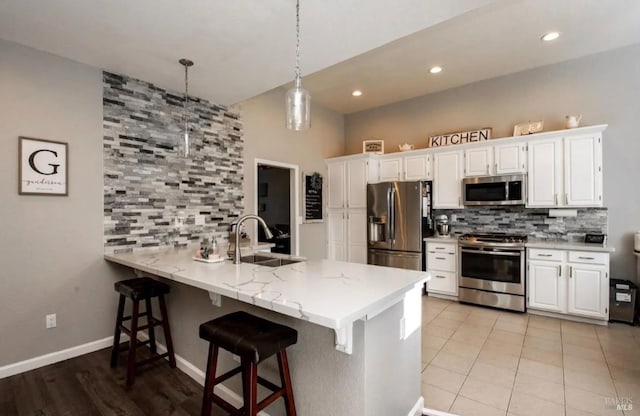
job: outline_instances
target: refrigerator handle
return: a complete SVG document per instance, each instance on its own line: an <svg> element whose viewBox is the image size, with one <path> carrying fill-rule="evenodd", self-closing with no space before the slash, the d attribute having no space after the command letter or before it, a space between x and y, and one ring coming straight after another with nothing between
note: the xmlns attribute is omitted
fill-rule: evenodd
<svg viewBox="0 0 640 416"><path fill-rule="evenodd" d="M389 213L390 217L390 239L392 244L395 244L396 232L396 224L395 226L396 218L396 204L395 200L396 194L395 190L391 187L390 209Z"/></svg>

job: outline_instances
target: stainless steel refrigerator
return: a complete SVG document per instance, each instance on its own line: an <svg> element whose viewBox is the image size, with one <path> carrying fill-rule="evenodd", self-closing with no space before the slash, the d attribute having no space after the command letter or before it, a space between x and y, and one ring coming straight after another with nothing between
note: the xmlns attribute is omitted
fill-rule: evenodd
<svg viewBox="0 0 640 416"><path fill-rule="evenodd" d="M368 264L388 266L416 270L424 270L423 255L423 236L434 234L431 207L431 182L415 181L417 182L387 182L367 185L367 204Z"/></svg>

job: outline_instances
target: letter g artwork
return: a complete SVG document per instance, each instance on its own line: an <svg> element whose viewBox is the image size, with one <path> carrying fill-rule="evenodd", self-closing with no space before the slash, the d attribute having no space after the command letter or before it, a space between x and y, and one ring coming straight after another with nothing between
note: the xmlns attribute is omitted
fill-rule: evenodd
<svg viewBox="0 0 640 416"><path fill-rule="evenodd" d="M68 195L68 143L33 138L19 137L19 174L18 189L20 195L51 195L64 196Z"/></svg>

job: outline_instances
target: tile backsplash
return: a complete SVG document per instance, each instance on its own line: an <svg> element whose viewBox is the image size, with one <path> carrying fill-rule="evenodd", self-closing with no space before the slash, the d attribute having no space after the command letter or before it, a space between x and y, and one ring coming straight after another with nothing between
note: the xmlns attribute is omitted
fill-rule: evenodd
<svg viewBox="0 0 640 416"><path fill-rule="evenodd" d="M168 91L149 83L118 74L103 72L103 136L104 170L104 243L106 252L117 252L152 246L181 245L197 241L206 236L226 240L228 225L243 212L243 126L239 115L225 107L189 96L189 118L191 146L191 156L184 158L179 154L184 135L184 93Z"/></svg>
<svg viewBox="0 0 640 416"><path fill-rule="evenodd" d="M581 240L586 232L601 233L607 234L608 230L608 213L607 208L591 208L577 209L577 217L548 217L548 209L530 209L522 207L469 207L458 210L434 210L434 215L446 214L450 220L452 234L459 234L473 232L498 232L520 234L525 234L532 238L570 241ZM456 221L452 221L452 215L457 216Z"/></svg>

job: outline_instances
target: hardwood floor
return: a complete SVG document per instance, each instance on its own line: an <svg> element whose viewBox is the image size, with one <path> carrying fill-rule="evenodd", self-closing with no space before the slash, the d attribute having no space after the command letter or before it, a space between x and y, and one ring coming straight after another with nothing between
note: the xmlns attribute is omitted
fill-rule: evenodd
<svg viewBox="0 0 640 416"><path fill-rule="evenodd" d="M184 416L200 414L202 387L178 369L170 369L166 362L157 362L143 369L137 374L134 386L128 392L125 387L126 363L126 355L122 355L118 368L110 369L110 348L0 380L0 416L86 416L93 415L114 416ZM226 415L220 408L214 408L213 415Z"/></svg>

